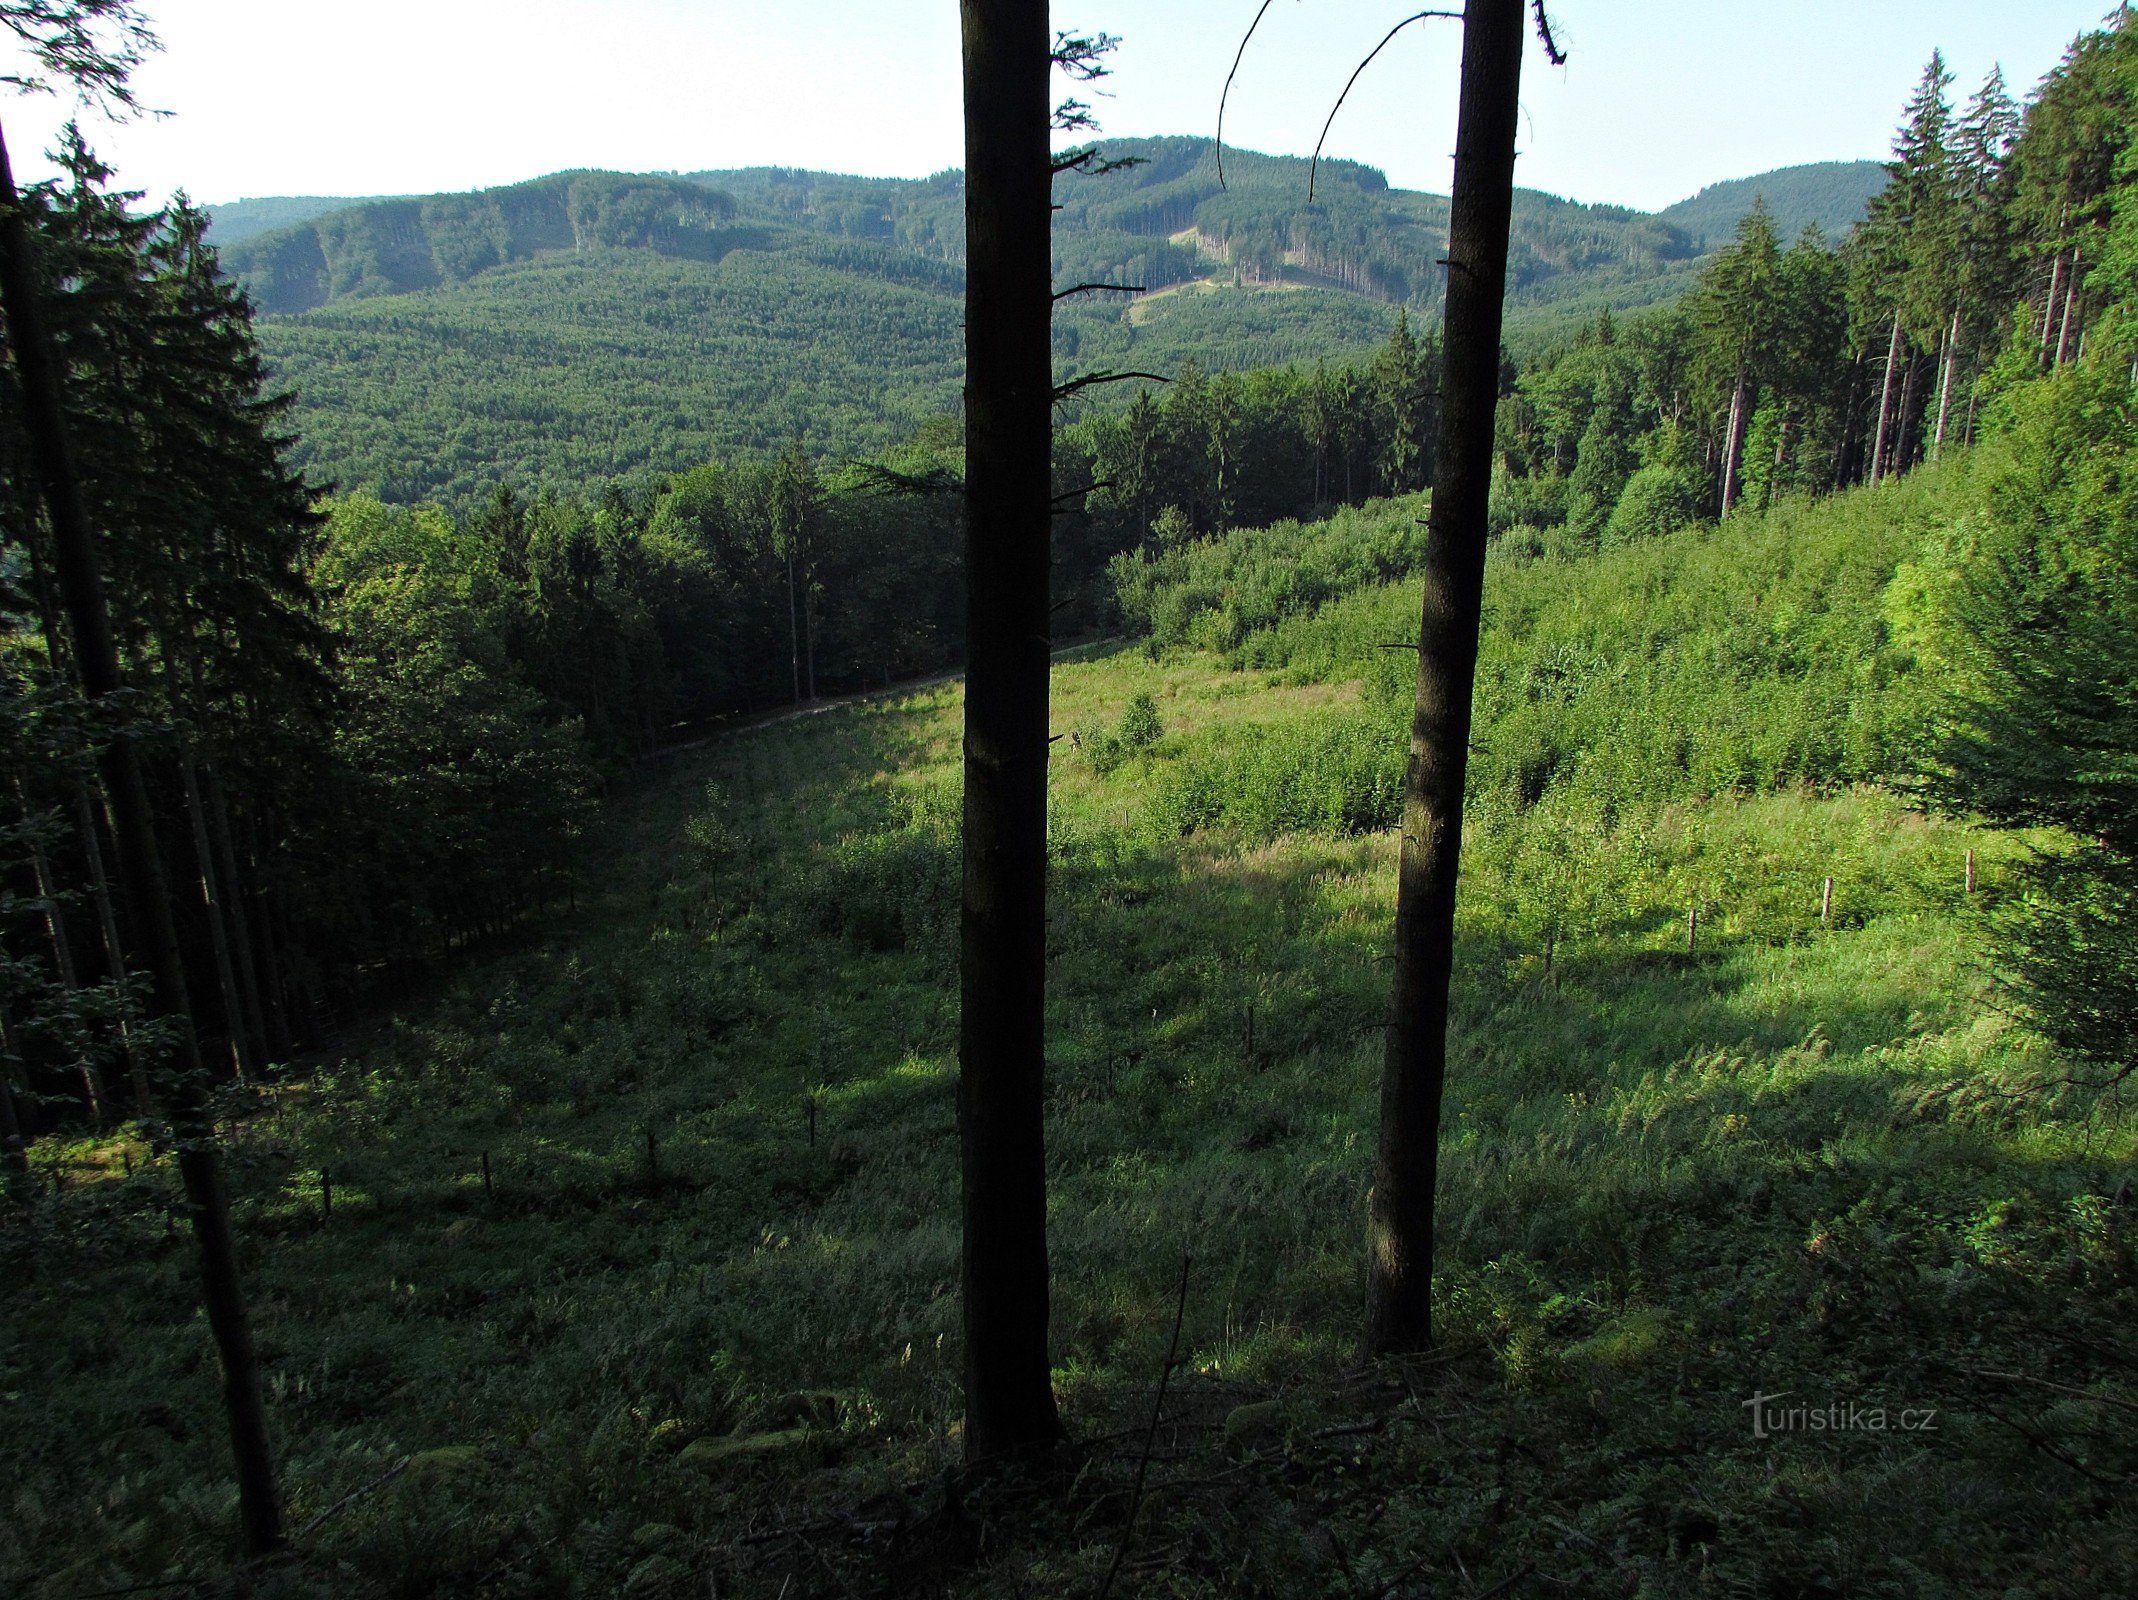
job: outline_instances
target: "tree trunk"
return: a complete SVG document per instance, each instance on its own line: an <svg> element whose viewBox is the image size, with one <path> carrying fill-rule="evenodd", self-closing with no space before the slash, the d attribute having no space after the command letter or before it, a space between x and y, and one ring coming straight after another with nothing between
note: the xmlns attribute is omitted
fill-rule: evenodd
<svg viewBox="0 0 2138 1600"><path fill-rule="evenodd" d="M1888 476L1899 477L1912 466L1918 434L1916 412L1917 383L1921 357L1911 349L1904 363L1901 395L1895 416L1888 472Z"/></svg>
<svg viewBox="0 0 2138 1600"><path fill-rule="evenodd" d="M7 1019L4 999L0 999L0 1167L6 1171L11 1187L22 1187L29 1174L26 1136L16 1099L16 1069L18 1061L12 1029Z"/></svg>
<svg viewBox="0 0 2138 1600"><path fill-rule="evenodd" d="M1944 357L1940 383L1939 407L1933 449L1933 460L1941 455L1946 440L1951 411L1952 395L1956 380L1962 325L1962 307L1956 303L1950 325L1946 333Z"/></svg>
<svg viewBox="0 0 2138 1600"><path fill-rule="evenodd" d="M123 990L129 974L104 861L97 814L86 784L78 784L73 795L76 822L89 872L108 980ZM144 1065L133 1045L130 1023L122 1005L116 1022L126 1060L130 1091L137 1120L145 1124L151 1120L153 1108Z"/></svg>
<svg viewBox="0 0 2138 1600"><path fill-rule="evenodd" d="M1739 467L1746 424L1745 413L1748 407L1748 385L1745 373L1740 369L1733 387L1723 470L1721 515L1727 517L1737 500L1739 492Z"/></svg>
<svg viewBox="0 0 2138 1600"><path fill-rule="evenodd" d="M798 706L802 703L802 677L799 611L794 551L790 534L787 556L787 581L790 615L790 650L793 681L793 703Z"/></svg>
<svg viewBox="0 0 2138 1600"><path fill-rule="evenodd" d="M2051 334L2056 322L2064 262L2064 252L2060 247L2053 256L2051 277L2043 305L2038 357L2038 365L2048 366L2051 350Z"/></svg>
<svg viewBox="0 0 2138 1600"><path fill-rule="evenodd" d="M229 916L240 994L255 1058L265 1066L270 1057L268 1030L256 965L253 919L247 907L248 897L240 871L229 819L228 805L215 762L203 762L206 808L218 871Z"/></svg>
<svg viewBox="0 0 2138 1600"><path fill-rule="evenodd" d="M1365 1349L1375 1355L1421 1350L1430 1345L1435 1192L1463 802L1480 622L1521 61L1526 32L1525 0L1467 0L1450 229L1439 481L1430 505L1416 689L1402 830L1393 989L1381 1086L1379 1142L1369 1224L1369 1273Z"/></svg>
<svg viewBox="0 0 2138 1600"><path fill-rule="evenodd" d="M1895 310L1880 399L1880 408L1870 467L1869 482L1874 488L1882 481L1885 471L1888 435L1894 407L1894 391L1896 372L1900 359L1902 336L1900 312Z"/></svg>
<svg viewBox="0 0 2138 1600"><path fill-rule="evenodd" d="M171 1023L179 1059L167 1086L180 1170L199 1254L208 1319L220 1362L238 1485L244 1545L252 1553L277 1549L286 1542L281 1501L222 1167L204 1094L203 1071L191 1022L182 958L146 787L131 729L122 721L102 751L125 887L137 941L155 978L154 1009ZM96 544L68 438L57 359L41 315L34 250L0 134L0 308L21 384L24 425L51 526L56 572L85 694L95 701L123 693L124 683L98 567Z"/></svg>
<svg viewBox="0 0 2138 1600"><path fill-rule="evenodd" d="M2060 368L2068 358L2072 330L2076 288L2081 272L2082 248L2074 246L2070 268L2065 278L2063 306L2053 365Z"/></svg>
<svg viewBox="0 0 2138 1600"><path fill-rule="evenodd" d="M42 845L32 836L29 844L35 885L44 908L43 914L60 984L71 999L80 989L79 972L74 961L71 942L58 901L58 887ZM86 1030L78 1020L69 1027L69 1043L77 1052L79 1073L94 1127L103 1129L109 1120L103 1075L92 1058ZM35 826L25 788L18 779L16 790L26 831Z"/></svg>
<svg viewBox="0 0 2138 1600"><path fill-rule="evenodd" d="M1044 1028L1051 411L1051 273L1050 32L1046 0L962 0L967 226L966 536L967 662L964 774L959 1115L962 1165L965 1451L974 1460L1043 1448L1064 1436L1050 1383L1044 1134Z"/></svg>
<svg viewBox="0 0 2138 1600"><path fill-rule="evenodd" d="M237 984L224 895L219 886L194 757L189 750L179 755L184 797L197 864L199 885L233 1065L238 1081L247 1082L258 1078L260 1065L246 1021Z"/></svg>

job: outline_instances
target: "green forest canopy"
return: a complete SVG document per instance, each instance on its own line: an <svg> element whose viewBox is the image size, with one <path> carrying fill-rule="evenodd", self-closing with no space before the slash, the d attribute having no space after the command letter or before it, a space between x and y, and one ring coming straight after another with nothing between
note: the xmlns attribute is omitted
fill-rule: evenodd
<svg viewBox="0 0 2138 1600"><path fill-rule="evenodd" d="M303 200L254 200L224 209L214 236L263 311L262 343L279 378L298 391L303 466L316 477L397 500L469 498L490 474L563 485L598 476L679 471L713 453L774 449L797 432L817 452L880 450L955 403L963 189L954 171L921 180L863 179L774 167L677 175L570 173L476 193L351 203L290 222ZM1098 293L1063 304L1055 337L1062 369L1171 369L1190 355L1218 371L1364 353L1387 336L1391 303L1436 306L1446 200L1391 187L1375 168L1327 162L1308 206L1304 160L1231 152L1222 188L1208 140L1158 139L1109 142L1108 152L1144 163L1103 177L1067 176L1056 236L1060 281L1133 283L1153 292L1130 299ZM1703 242L1664 218L1522 191L1515 216L1513 342L1552 343L1603 307L1638 307L1674 297L1693 281ZM1746 181L1786 193L1838 232L1862 209L1861 185L1819 181L1816 167Z"/></svg>

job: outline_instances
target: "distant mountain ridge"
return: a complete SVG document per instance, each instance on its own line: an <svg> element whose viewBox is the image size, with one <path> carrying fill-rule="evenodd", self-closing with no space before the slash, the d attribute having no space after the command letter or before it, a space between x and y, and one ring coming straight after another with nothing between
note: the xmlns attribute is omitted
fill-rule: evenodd
<svg viewBox="0 0 2138 1600"><path fill-rule="evenodd" d="M1803 165L1709 185L1695 195L1664 209L1656 215L1711 247L1724 242L1756 199L1765 203L1785 241L1809 226L1816 226L1834 242L1865 214L1867 207L1889 180L1885 164L1873 160Z"/></svg>
<svg viewBox="0 0 2138 1600"><path fill-rule="evenodd" d="M262 342L279 379L296 390L304 463L315 477L401 499L472 496L501 476L527 485L679 470L713 455L772 448L799 434L813 451L841 455L881 449L957 403L963 282L963 184L959 172L889 181L778 167L671 174L567 172L486 191L341 203L274 197L228 207L209 235L263 312ZM1309 204L1305 159L1227 150L1223 184L1207 139L1108 140L1106 154L1138 161L1126 172L1061 179L1055 241L1057 282L1134 286L1134 294L1089 294L1061 302L1054 337L1059 370L1172 370L1191 357L1210 371L1355 356L1384 341L1400 304L1429 321L1438 314L1448 201L1394 187L1372 166L1324 161ZM1822 169L1790 169L1711 189L1682 204L1699 232L1670 217L1517 191L1510 254L1508 339L1517 351L1556 341L1599 312L1668 301L1693 281L1703 256L1759 193L1840 232L1861 208L1863 185Z"/></svg>
<svg viewBox="0 0 2138 1600"><path fill-rule="evenodd" d="M1713 246L1729 233L1757 196L1765 201L1786 236L1812 223L1836 238L1855 222L1886 181L1884 164L1874 161L1838 161L1798 165L1708 185L1696 194L1649 215L1683 231L1698 245ZM893 237L896 229L884 226L883 196L950 185L960 195L955 172L914 180L863 178L796 168L759 167L631 176L649 183L676 177L752 199L777 197L790 206L796 193L830 198L829 230L871 237ZM332 213L401 202L447 201L462 198L458 193L429 196L263 196L209 205L211 241L225 249L271 233L313 222ZM551 183L570 174L560 174L478 194L497 194ZM1234 152L1234 159L1254 159L1251 152Z"/></svg>

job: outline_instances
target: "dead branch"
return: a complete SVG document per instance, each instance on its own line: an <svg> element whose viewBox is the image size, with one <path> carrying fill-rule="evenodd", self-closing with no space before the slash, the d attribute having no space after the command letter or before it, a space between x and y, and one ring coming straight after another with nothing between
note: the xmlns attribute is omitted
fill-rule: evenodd
<svg viewBox="0 0 2138 1600"><path fill-rule="evenodd" d="M1052 297L1055 303L1088 292L1117 292L1134 294L1148 292L1147 286L1141 285L1089 281L1079 283L1064 289L1055 291Z"/></svg>
<svg viewBox="0 0 2138 1600"><path fill-rule="evenodd" d="M1165 376L1143 371L1115 371L1100 370L1055 386L1051 397L1057 404L1088 387L1123 381L1142 380L1164 383L1171 382Z"/></svg>
<svg viewBox="0 0 2138 1600"><path fill-rule="evenodd" d="M1406 18L1395 25L1354 70L1332 108L1315 148L1310 166L1309 203L1313 201L1318 164L1329 130L1352 88L1369 65L1396 36L1415 22L1433 18L1461 20L1463 13L1444 10L1425 10Z"/></svg>
<svg viewBox="0 0 2138 1600"><path fill-rule="evenodd" d="M1142 1502L1151 1452L1162 1414L1165 1395L1170 1375L1178 1361L1178 1348L1184 1317L1192 1256L1184 1253L1174 1323L1166 1360L1162 1369L1120 1543L1098 1594L1098 1600L1107 1600L1133 1537L1135 1521Z"/></svg>
<svg viewBox="0 0 2138 1600"><path fill-rule="evenodd" d="M1231 87L1248 46L1274 0L1264 0L1242 39L1221 93L1215 141L1217 172L1221 188L1226 187L1223 163L1223 128L1225 113Z"/></svg>

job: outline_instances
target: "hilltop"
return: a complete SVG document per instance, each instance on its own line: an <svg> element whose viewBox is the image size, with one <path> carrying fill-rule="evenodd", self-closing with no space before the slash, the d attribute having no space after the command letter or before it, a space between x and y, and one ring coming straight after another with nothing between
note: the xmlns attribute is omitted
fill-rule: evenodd
<svg viewBox="0 0 2138 1600"><path fill-rule="evenodd" d="M713 453L772 448L798 433L814 451L876 450L955 404L962 289L962 181L955 171L907 181L755 167L653 176L579 171L471 193L357 201L258 198L215 210L215 240L264 313L263 342L281 378L297 390L306 464L315 476L398 499L465 495L498 472L535 483L683 469ZM1056 332L1062 370L1175 367L1191 354L1209 368L1234 368L1357 354L1385 338L1396 304L1436 313L1446 199L1392 187L1375 167L1324 161L1312 182L1305 159L1228 150L1222 175L1207 139L1109 140L1106 153L1141 163L1121 173L1063 178L1055 248L1061 281L1137 284L1142 293L1065 301ZM1694 196L1683 219L1518 192L1510 263L1511 343L1545 343L1597 310L1659 303L1689 285L1710 238L1763 193L1776 213L1841 232L1861 209L1864 181L1845 164L1772 173Z"/></svg>

